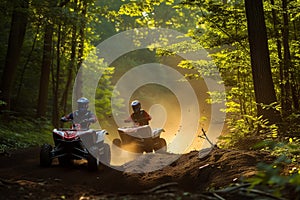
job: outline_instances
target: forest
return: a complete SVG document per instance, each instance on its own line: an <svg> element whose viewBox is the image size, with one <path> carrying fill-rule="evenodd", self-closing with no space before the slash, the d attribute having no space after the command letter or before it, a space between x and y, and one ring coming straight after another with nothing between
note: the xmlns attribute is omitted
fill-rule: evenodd
<svg viewBox="0 0 300 200"><path fill-rule="evenodd" d="M77 99L89 93L84 88L78 75L87 64L95 66L94 72L101 72L101 79L95 81L97 86L92 102L94 110L101 125L110 130L116 128L115 114L113 108L126 108L128 102L121 98L114 100L114 89L118 81L136 66L148 63L159 63L170 65L190 81L206 82L205 77L213 77L211 63L199 60L193 61L176 57L170 51L149 45L143 49L139 48L140 40L136 38L135 49L107 63L96 55L113 55L109 45L107 49L98 49L99 45L127 31L136 30L154 30L158 29L173 30L190 38L193 42L175 45L174 49L194 49L198 46L205 49L217 69L225 89L225 94L205 88L201 105L211 106L225 100L224 109L220 110L225 115L223 133L215 142L219 149L230 149L236 151L262 151L275 159L271 162L257 165L259 173L248 180L252 187L259 185L271 187L272 195L279 198L288 192L295 199L300 199L300 59L300 0L109 0L2 0L0 4L0 43L2 47L0 53L0 153L5 156L8 152L38 146L46 142L52 142L52 128L63 126L59 119L73 110ZM156 85L152 88L142 87L129 99L138 98L145 102L145 109L149 110L154 101L163 103L167 101L179 104L167 90ZM207 130L212 119L200 124ZM149 70L145 77L163 72ZM173 112L167 122L180 120L172 117L175 112L173 107ZM122 41L120 49L129 44ZM161 33L162 41L169 40ZM205 120L209 115L196 120ZM131 80L137 84L139 80ZM166 77L171 74L162 74Z"/></svg>

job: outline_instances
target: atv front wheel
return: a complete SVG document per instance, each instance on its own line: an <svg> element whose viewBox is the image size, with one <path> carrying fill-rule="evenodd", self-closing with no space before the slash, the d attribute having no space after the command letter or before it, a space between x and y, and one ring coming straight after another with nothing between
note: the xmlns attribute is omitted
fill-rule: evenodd
<svg viewBox="0 0 300 200"><path fill-rule="evenodd" d="M96 158L90 154L89 154L87 158L87 163L88 161L87 166L89 171L96 171L98 168L98 163Z"/></svg>
<svg viewBox="0 0 300 200"><path fill-rule="evenodd" d="M148 153L152 153L154 148L153 146L153 142L152 138L149 138L145 139L144 143L144 147L143 147L145 152Z"/></svg>
<svg viewBox="0 0 300 200"><path fill-rule="evenodd" d="M154 151L158 153L165 153L167 150L167 145L166 140L162 138L158 138L154 147Z"/></svg>
<svg viewBox="0 0 300 200"><path fill-rule="evenodd" d="M52 148L52 146L48 144L44 144L41 146L40 157L40 165L44 167L48 167L51 166L52 162L51 154Z"/></svg>

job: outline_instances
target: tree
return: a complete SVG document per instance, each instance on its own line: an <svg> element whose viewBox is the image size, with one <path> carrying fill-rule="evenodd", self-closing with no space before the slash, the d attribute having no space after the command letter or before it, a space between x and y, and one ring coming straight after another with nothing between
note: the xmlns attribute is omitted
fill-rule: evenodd
<svg viewBox="0 0 300 200"><path fill-rule="evenodd" d="M270 105L277 102L276 96L273 83L271 70L267 36L264 14L262 0L245 0L245 5L247 21L248 29L248 36L250 48L251 64L255 95L257 106L257 115L269 120L271 123L275 123L279 121L279 115L277 111L273 108L268 109L264 109L264 105Z"/></svg>
<svg viewBox="0 0 300 200"><path fill-rule="evenodd" d="M84 19L82 20L81 21L79 31L79 37L78 52L77 65L76 69L77 75L77 79L75 85L74 84L75 90L75 99L80 99L78 98L82 97L82 81L81 79L82 75L80 70L79 70L84 59L84 48L85 34L85 30L87 21L88 20ZM86 18L87 8L87 2L85 1L82 2L81 16L82 16L85 18Z"/></svg>
<svg viewBox="0 0 300 200"><path fill-rule="evenodd" d="M47 108L48 90L49 85L50 67L52 59L52 45L53 27L51 24L47 24L45 28L44 43L43 52L43 56L41 69L40 84L39 94L37 112L37 117L45 117Z"/></svg>
<svg viewBox="0 0 300 200"><path fill-rule="evenodd" d="M53 20L51 17L47 20L45 27L44 39L43 56L41 70L40 83L39 94L37 112L37 117L43 117L46 115L47 107L48 94L49 82L50 73L51 69L52 57L52 51L53 49L52 44L54 27ZM48 7L49 13L56 5L56 1L52 1L47 2L49 3L49 9ZM62 2L57 6L60 8L66 5L69 1L70 0L67 0Z"/></svg>
<svg viewBox="0 0 300 200"><path fill-rule="evenodd" d="M13 12L12 16L10 32L9 36L8 47L6 57L5 65L2 77L1 86L0 92L1 100L5 102L4 106L1 108L6 110L10 110L11 104L11 96L15 79L15 75L20 58L22 47L26 30L27 22L27 10L29 5L27 1L18 0L13 3L15 3Z"/></svg>
<svg viewBox="0 0 300 200"><path fill-rule="evenodd" d="M284 67L283 71L285 82L284 80L285 94L284 99L284 103L283 107L284 107L283 111L288 115L289 114L291 114L292 108L292 102L290 92L291 94L290 87L291 89L290 82L290 77L291 59L289 43L289 26L287 8L287 0L282 0L283 18L282 38L283 42L283 49L284 55L283 59Z"/></svg>

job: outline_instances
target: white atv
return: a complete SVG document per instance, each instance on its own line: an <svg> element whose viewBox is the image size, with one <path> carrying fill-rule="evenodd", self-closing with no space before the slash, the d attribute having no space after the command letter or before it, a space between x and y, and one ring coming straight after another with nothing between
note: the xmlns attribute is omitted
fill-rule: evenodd
<svg viewBox="0 0 300 200"><path fill-rule="evenodd" d="M58 158L59 164L62 165L71 164L73 160L84 159L88 161L88 166L89 170L96 170L98 167L99 161L107 165L109 165L111 158L111 154L109 145L104 142L105 135L109 134L104 130L94 130L90 129L86 130L81 130L78 125L70 129L59 128L61 129L54 129L53 132L54 148L49 144L42 145L40 153L40 165L46 167L50 166L53 159Z"/></svg>
<svg viewBox="0 0 300 200"><path fill-rule="evenodd" d="M145 126L138 126L130 127L118 128L118 132L120 137L120 139L115 139L113 140L113 144L127 151L136 153L140 153L147 152L145 153L158 152L163 153L167 151L167 145L166 140L160 137L161 133L165 130L161 128L151 130L153 129L148 125L143 125Z"/></svg>

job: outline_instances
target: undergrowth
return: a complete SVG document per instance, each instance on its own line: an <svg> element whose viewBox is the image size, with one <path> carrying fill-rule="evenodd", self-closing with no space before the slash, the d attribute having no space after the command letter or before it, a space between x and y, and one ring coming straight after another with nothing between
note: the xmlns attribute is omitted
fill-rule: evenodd
<svg viewBox="0 0 300 200"><path fill-rule="evenodd" d="M282 124L277 125L271 124L259 117L244 116L238 120L232 120L229 126L231 133L220 137L218 146L222 148L237 149L244 149L262 151L267 152L274 157L274 161L271 163L258 163L257 167L258 173L245 181L251 184L251 188L256 187L272 189L274 195L278 197L286 197L296 199L300 199L300 129L299 124L300 114L294 114L282 120Z"/></svg>
<svg viewBox="0 0 300 200"><path fill-rule="evenodd" d="M9 152L9 151L27 147L38 146L44 143L52 143L52 126L50 122L45 120L39 119L12 118L9 120L1 120L0 125L0 153Z"/></svg>
<svg viewBox="0 0 300 200"><path fill-rule="evenodd" d="M300 154L299 156L300 148L300 138L284 138L287 139L280 142L269 140L265 140L255 146L260 150L267 151L276 158L274 162L270 164L268 163L258 163L257 168L258 172L255 176L248 179L247 181L251 183L251 187L254 187L258 185L268 187L273 189L274 195L279 197L286 196L291 197L294 199L300 199Z"/></svg>

